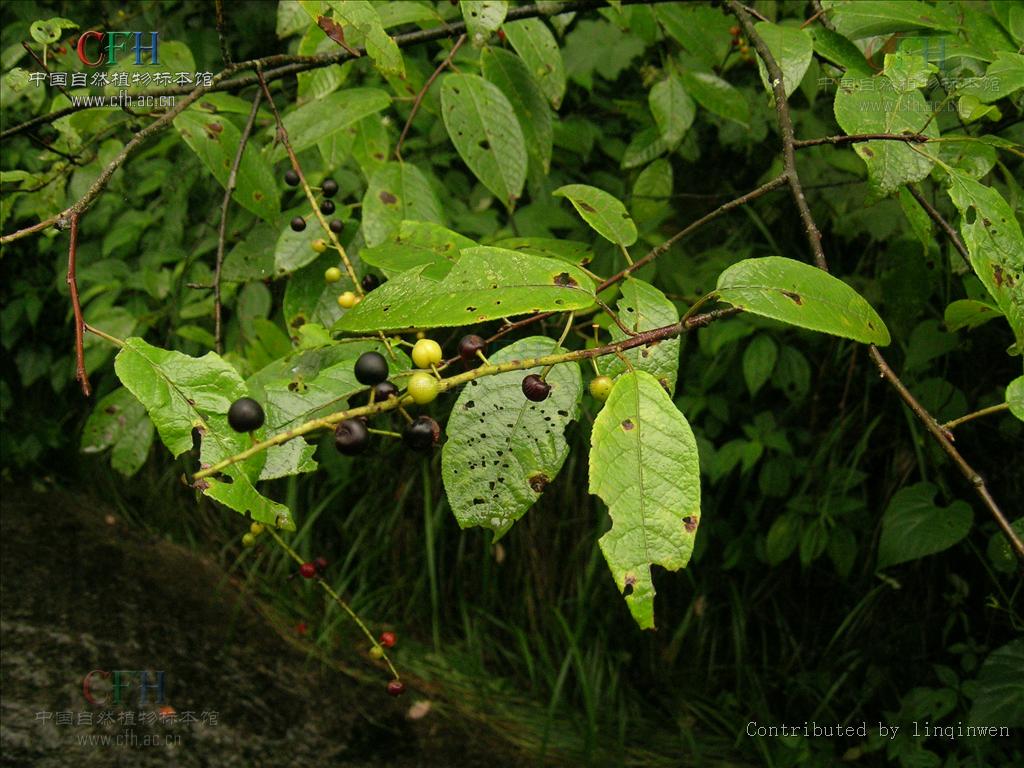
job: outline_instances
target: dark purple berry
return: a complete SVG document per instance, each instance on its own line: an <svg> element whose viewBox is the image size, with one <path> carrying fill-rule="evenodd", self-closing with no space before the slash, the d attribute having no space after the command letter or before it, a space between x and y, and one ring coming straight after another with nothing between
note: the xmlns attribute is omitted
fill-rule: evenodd
<svg viewBox="0 0 1024 768"><path fill-rule="evenodd" d="M323 215L332 215L335 211L336 205L330 200L324 200L320 206L320 210Z"/></svg>
<svg viewBox="0 0 1024 768"><path fill-rule="evenodd" d="M344 226L343 222L339 220L333 220L329 222L329 229L336 234L340 234L343 232Z"/></svg>
<svg viewBox="0 0 1024 768"><path fill-rule="evenodd" d="M401 696L405 691L405 684L398 680L392 680L387 685L387 691L390 696L395 697Z"/></svg>
<svg viewBox="0 0 1024 768"><path fill-rule="evenodd" d="M382 402L386 401L391 397L397 396L399 391L396 385L386 380L377 384L373 388L374 402Z"/></svg>
<svg viewBox="0 0 1024 768"><path fill-rule="evenodd" d="M250 432L260 428L264 424L265 416L262 406L255 399L244 397L237 400L230 406L227 417L230 426L237 432Z"/></svg>
<svg viewBox="0 0 1024 768"><path fill-rule="evenodd" d="M380 286L380 278L373 274L367 273L361 280L361 284L364 291L369 292Z"/></svg>
<svg viewBox="0 0 1024 768"><path fill-rule="evenodd" d="M328 178L323 181L321 185L321 190L323 195L328 198L332 197L338 192L339 186L335 180Z"/></svg>
<svg viewBox="0 0 1024 768"><path fill-rule="evenodd" d="M482 352L486 347L486 342L482 337L472 334L463 337L458 344L458 353L463 362L467 364L480 363L481 361L478 353Z"/></svg>
<svg viewBox="0 0 1024 768"><path fill-rule="evenodd" d="M335 446L342 455L355 455L365 450L369 439L369 433L365 422L357 418L343 420L338 424L335 430Z"/></svg>
<svg viewBox="0 0 1024 768"><path fill-rule="evenodd" d="M290 225L292 230L296 232L303 232L306 228L306 222L304 218L300 216L297 216L291 220Z"/></svg>
<svg viewBox="0 0 1024 768"><path fill-rule="evenodd" d="M440 439L440 426L437 421L427 415L421 415L411 422L407 424L402 433L402 440L407 447L416 451L425 451L431 449Z"/></svg>
<svg viewBox="0 0 1024 768"><path fill-rule="evenodd" d="M322 573L326 571L329 563L325 557L320 556L316 558L313 562L314 566L318 573Z"/></svg>
<svg viewBox="0 0 1024 768"><path fill-rule="evenodd" d="M526 398L534 402L541 402L547 398L551 389L550 385L546 382L537 374L530 374L523 379L522 384L522 390Z"/></svg>
<svg viewBox="0 0 1024 768"><path fill-rule="evenodd" d="M290 186L297 186L300 182L300 178L297 172L292 169L288 169L284 175L285 182Z"/></svg>
<svg viewBox="0 0 1024 768"><path fill-rule="evenodd" d="M389 372L387 362L382 354L372 351L361 354L355 363L354 370L357 381L365 385L376 385L386 380Z"/></svg>

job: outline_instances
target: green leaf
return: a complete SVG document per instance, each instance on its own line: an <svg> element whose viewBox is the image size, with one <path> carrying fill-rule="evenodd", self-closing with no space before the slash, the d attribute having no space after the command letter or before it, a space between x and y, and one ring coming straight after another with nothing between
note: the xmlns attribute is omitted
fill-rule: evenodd
<svg viewBox="0 0 1024 768"><path fill-rule="evenodd" d="M451 508L461 528L479 526L492 530L498 540L535 503L547 485L555 479L569 452L564 435L565 428L577 417L582 390L580 367L574 362L553 366L545 379L552 386L548 398L539 404L527 400L521 390L522 378L531 371L540 372L540 368L512 371L479 379L464 387L452 410L446 429L447 439L442 452L442 477ZM535 336L517 341L488 357L493 364L565 352L550 338Z"/></svg>
<svg viewBox="0 0 1024 768"><path fill-rule="evenodd" d="M126 388L118 387L99 401L90 415L83 429L80 445L82 453L97 453L112 447L111 466L126 477L132 477L141 467L147 458L153 439L154 427L141 403Z"/></svg>
<svg viewBox="0 0 1024 768"><path fill-rule="evenodd" d="M662 136L656 127L652 126L636 133L632 140L623 153L621 164L622 169L631 169L648 163L655 158L667 152L672 148Z"/></svg>
<svg viewBox="0 0 1024 768"><path fill-rule="evenodd" d="M973 329L1003 314L997 307L988 303L971 299L955 300L946 307L944 314L944 322L948 331L953 332L964 328Z"/></svg>
<svg viewBox="0 0 1024 768"><path fill-rule="evenodd" d="M999 726L1013 728L1024 726L1024 677L1020 674L1024 666L1024 639L1018 638L992 652L982 665L977 679L974 683L974 699L969 716L969 724L976 726Z"/></svg>
<svg viewBox="0 0 1024 768"><path fill-rule="evenodd" d="M1005 396L1006 401L1012 414L1022 421L1024 421L1024 376L1020 376L1010 382L1006 389Z"/></svg>
<svg viewBox="0 0 1024 768"><path fill-rule="evenodd" d="M542 92L555 109L559 108L566 89L566 76L561 51L558 44L548 27L540 19L532 18L506 24L503 28L509 42L525 63L537 81Z"/></svg>
<svg viewBox="0 0 1024 768"><path fill-rule="evenodd" d="M284 304L284 321L292 336L307 323L316 323L328 327L338 320L344 311L337 305L337 297L342 291L351 289L351 283L335 251L329 249L313 262L291 274L285 287ZM341 268L344 276L341 282L333 284L327 283L324 278L324 272L330 267Z"/></svg>
<svg viewBox="0 0 1024 768"><path fill-rule="evenodd" d="M251 444L248 435L233 432L227 422L226 413L234 400L248 394L245 385L236 370L213 352L197 358L151 346L139 337L127 338L115 361L115 371L122 383L145 407L163 442L175 457L192 448L192 429L199 429L201 436L200 463L206 467L240 452ZM258 479L267 456L259 454L245 461L234 464L224 470L225 479L210 478L197 484L204 494L243 514L250 513L255 520L287 529L295 529L289 509L260 495L253 485Z"/></svg>
<svg viewBox="0 0 1024 768"><path fill-rule="evenodd" d="M726 81L709 72L685 70L680 73L683 84L688 94L705 109L724 118L734 121L744 126L748 126L750 122L749 104L743 94Z"/></svg>
<svg viewBox="0 0 1024 768"><path fill-rule="evenodd" d="M696 442L689 425L655 377L641 370L620 376L594 423L589 463L589 490L607 503L613 527L598 540L601 550L636 622L642 629L654 628L654 587L649 566L657 564L671 571L684 567L689 560L700 518L700 477Z"/></svg>
<svg viewBox="0 0 1024 768"><path fill-rule="evenodd" d="M890 335L884 323L868 302L842 281L808 264L780 257L764 257L743 260L726 269L719 277L716 292L719 300L752 313L805 328L882 346L890 343Z"/></svg>
<svg viewBox="0 0 1024 768"><path fill-rule="evenodd" d="M961 214L960 231L969 253L973 269L1006 317L1015 338L1018 352L1024 351L1024 237L1012 209L998 191L958 172L951 172L949 176L948 195Z"/></svg>
<svg viewBox="0 0 1024 768"><path fill-rule="evenodd" d="M461 0L460 5L463 17L465 21L469 40L474 47L479 48L485 45L490 35L500 27L504 21L508 8L507 0Z"/></svg>
<svg viewBox="0 0 1024 768"><path fill-rule="evenodd" d="M30 26L29 30L30 34L35 41L44 45L49 45L58 41L62 34L62 29L75 29L80 28L78 24L65 18L58 17L54 17L46 20L35 20Z"/></svg>
<svg viewBox="0 0 1024 768"><path fill-rule="evenodd" d="M300 232L295 232L288 222L283 226L278 236L274 249L274 275L280 277L296 271L318 259L320 255L312 247L313 241L321 238L326 239L320 225L314 217L310 217L307 228ZM296 209L293 213L300 214L302 209Z"/></svg>
<svg viewBox="0 0 1024 768"><path fill-rule="evenodd" d="M374 88L346 88L305 104L286 114L282 120L294 151L298 152L333 137L364 118L387 108L392 102L386 91ZM270 158L273 163L286 157L284 146L280 143L271 153Z"/></svg>
<svg viewBox="0 0 1024 768"><path fill-rule="evenodd" d="M680 142L693 123L696 112L693 101L678 78L672 74L651 87L649 95L649 106L662 137L668 145L673 146Z"/></svg>
<svg viewBox="0 0 1024 768"><path fill-rule="evenodd" d="M729 49L730 43L729 28L736 20L705 4L674 2L652 6L657 19L667 34L676 40L708 69L720 66Z"/></svg>
<svg viewBox="0 0 1024 768"><path fill-rule="evenodd" d="M360 259L365 263L379 268L389 276L423 265L443 260L454 262L460 258L461 249L476 246L476 242L458 233L434 223L418 221L402 221L397 230L383 242L373 247L362 249L359 253Z"/></svg>
<svg viewBox="0 0 1024 768"><path fill-rule="evenodd" d="M991 103L1024 90L1024 55L1015 52L999 51L995 59L988 67L984 77L976 78L969 78L965 86L961 90L961 94L974 96L984 103Z"/></svg>
<svg viewBox="0 0 1024 768"><path fill-rule="evenodd" d="M590 244L576 241L539 237L508 237L496 241L490 245L542 257L560 259L578 266L583 266L589 263L594 257L593 249Z"/></svg>
<svg viewBox="0 0 1024 768"><path fill-rule="evenodd" d="M785 561L793 552L800 540L801 524L800 516L791 512L785 512L776 518L769 529L765 542L765 556L770 565L775 566Z"/></svg>
<svg viewBox="0 0 1024 768"><path fill-rule="evenodd" d="M521 195L527 172L527 155L524 136L511 103L497 86L478 76L450 74L444 80L441 87L442 116L450 138L465 163L481 182L507 206L511 207Z"/></svg>
<svg viewBox="0 0 1024 768"><path fill-rule="evenodd" d="M358 332L467 325L526 313L575 310L590 307L594 302L594 285L587 273L560 260L548 259L501 248L478 246L464 249L457 263L429 264L401 273L371 292L335 325L335 331Z"/></svg>
<svg viewBox="0 0 1024 768"><path fill-rule="evenodd" d="M634 184L632 192L631 207L633 217L639 224L642 229L648 230L657 225L670 209L670 200L673 188L673 172L671 164L666 158L659 158L642 170Z"/></svg>
<svg viewBox="0 0 1024 768"><path fill-rule="evenodd" d="M822 26L816 25L809 30L813 41L814 51L822 57L850 72L869 77L874 74L862 51L847 38L833 31Z"/></svg>
<svg viewBox="0 0 1024 768"><path fill-rule="evenodd" d="M773 370L778 357L778 347L769 335L762 334L755 337L745 349L742 362L743 375L751 396L755 395L771 376Z"/></svg>
<svg viewBox="0 0 1024 768"><path fill-rule="evenodd" d="M372 247L383 243L397 230L403 220L415 220L444 224L445 220L441 204L425 175L412 162L387 163L376 170L371 177L363 201L362 232L367 245Z"/></svg>
<svg viewBox="0 0 1024 768"><path fill-rule="evenodd" d="M608 192L592 186L581 184L571 184L560 187L552 192L553 197L567 197L584 220L605 239L624 247L631 245L637 240L637 229L622 203Z"/></svg>
<svg viewBox="0 0 1024 768"><path fill-rule="evenodd" d="M183 112L174 119L173 123L184 141L200 159L221 185L226 188L228 177L236 156L241 136L239 129L226 116L208 114L194 108ZM279 187L272 170L266 159L257 152L256 147L251 144L246 147L239 166L235 190L231 196L236 202L266 221L274 221L280 213L280 196Z"/></svg>
<svg viewBox="0 0 1024 768"><path fill-rule="evenodd" d="M839 33L851 39L857 39L896 32L929 29L951 32L957 31L958 26L955 18L945 10L928 3L911 0L896 2L889 0L823 0L822 4L825 9L831 11L829 15Z"/></svg>
<svg viewBox="0 0 1024 768"><path fill-rule="evenodd" d="M813 44L810 35L802 29L777 25L770 22L757 22L755 28L767 45L782 72L786 96L790 96L800 84L810 64L813 54ZM757 61L762 82L769 94L773 94L773 87L768 81L768 73L759 55Z"/></svg>
<svg viewBox="0 0 1024 768"><path fill-rule="evenodd" d="M879 544L877 568L882 569L913 560L948 549L966 537L972 525L973 517L970 505L958 499L946 508L939 507L933 502L938 489L931 483L923 482L900 489L892 498L883 516L881 537Z"/></svg>
<svg viewBox="0 0 1024 768"><path fill-rule="evenodd" d="M366 0L331 0L330 4L337 19L346 27L352 27L362 35L367 53L378 70L384 75L401 78L405 76L404 63L401 52L396 43L386 32L374 4Z"/></svg>
<svg viewBox="0 0 1024 768"><path fill-rule="evenodd" d="M514 110L523 133L527 152L530 158L545 174L549 172L553 143L553 130L550 110L547 101L525 63L518 56L498 48L486 48L481 54L481 64L484 77L498 87L508 99Z"/></svg>
<svg viewBox="0 0 1024 768"><path fill-rule="evenodd" d="M640 332L673 324L680 320L676 306L657 288L639 279L630 278L622 283L622 295L617 303L617 313L621 321L634 332ZM658 342L652 345L627 350L621 354L634 369L642 370L652 375L669 394L675 391L679 363L680 341L677 337ZM626 362L615 354L598 359L598 366L602 374L614 377L628 370ZM614 342L626 339L626 333L613 323L609 329Z"/></svg>

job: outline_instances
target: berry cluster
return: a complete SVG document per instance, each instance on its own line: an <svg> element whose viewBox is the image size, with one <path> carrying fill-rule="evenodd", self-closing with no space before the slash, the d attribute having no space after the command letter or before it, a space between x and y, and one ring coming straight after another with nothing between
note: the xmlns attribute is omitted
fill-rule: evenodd
<svg viewBox="0 0 1024 768"><path fill-rule="evenodd" d="M737 49L740 54L743 61L749 63L753 61L753 55L751 54L749 45L747 40L741 36L741 28L735 24L730 29L732 47Z"/></svg>

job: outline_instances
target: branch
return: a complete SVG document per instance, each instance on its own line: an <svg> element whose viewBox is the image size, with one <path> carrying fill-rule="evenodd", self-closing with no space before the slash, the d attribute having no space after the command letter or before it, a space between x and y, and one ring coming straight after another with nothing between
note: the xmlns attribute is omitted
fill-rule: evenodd
<svg viewBox="0 0 1024 768"><path fill-rule="evenodd" d="M215 0L216 29L218 37L222 59L225 66L231 66L232 61L225 31L225 19L223 5L223 0Z"/></svg>
<svg viewBox="0 0 1024 768"><path fill-rule="evenodd" d="M642 332L621 341L603 346L497 364L489 364L461 374L441 379L438 383L438 392L449 391L476 379L501 373L583 360L617 353L677 336L695 328L704 327L715 320L735 315L742 310L730 307L683 319L674 324ZM410 395L392 397L385 401L340 411L305 423L255 444L246 450L199 471L193 477L193 481L209 477L222 471L226 468L270 448L314 431L331 428L344 420L361 416L371 416L414 404Z"/></svg>
<svg viewBox="0 0 1024 768"><path fill-rule="evenodd" d="M970 255L953 226L951 225L915 186L908 183L907 187L911 194L937 226L944 232L969 268L971 267Z"/></svg>
<svg viewBox="0 0 1024 768"><path fill-rule="evenodd" d="M879 140L900 141L908 143L926 143L930 141L930 137L920 134L873 134L866 134L842 135L803 140L794 140L793 145L795 149L826 144L835 145L841 145Z"/></svg>
<svg viewBox="0 0 1024 768"><path fill-rule="evenodd" d="M1003 402L998 404L975 411L947 422L941 425L944 430L950 432L956 427L971 420L1007 410L1009 409L1009 403Z"/></svg>
<svg viewBox="0 0 1024 768"><path fill-rule="evenodd" d="M232 195L236 185L238 172L243 154L255 122L262 96L262 91L257 91L247 122L242 132L239 144L226 184L221 210L221 218L218 236L218 243L213 281L214 299L215 341L215 350L219 355L222 351L222 313L221 290L221 275L224 256L228 211Z"/></svg>
<svg viewBox="0 0 1024 768"><path fill-rule="evenodd" d="M84 335L85 325L78 292L76 269L78 238L79 214L73 214L70 221L70 237L67 274L66 280L69 287L74 317L76 370L76 378L80 383L84 396L89 397L92 393L84 361Z"/></svg>
<svg viewBox="0 0 1024 768"><path fill-rule="evenodd" d="M448 55L434 71L424 84L416 96L409 116L402 131L396 146L395 153L396 159L401 160L401 148L424 97L441 72L450 64L458 50L465 43L466 35L462 34L455 43Z"/></svg>

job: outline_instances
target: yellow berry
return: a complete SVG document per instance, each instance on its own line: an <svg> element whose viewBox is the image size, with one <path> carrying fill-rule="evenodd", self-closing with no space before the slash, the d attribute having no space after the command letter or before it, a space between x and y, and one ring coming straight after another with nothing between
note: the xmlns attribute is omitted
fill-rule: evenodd
<svg viewBox="0 0 1024 768"><path fill-rule="evenodd" d="M258 522L253 522L250 527L250 531L253 536L257 536L261 534L264 529L264 525Z"/></svg>
<svg viewBox="0 0 1024 768"><path fill-rule="evenodd" d="M311 243L311 246L314 251L318 253L324 253L327 249L327 243L323 238L318 238Z"/></svg>
<svg viewBox="0 0 1024 768"><path fill-rule="evenodd" d="M442 348L436 341L424 338L417 341L412 350L411 356L414 363L418 368L428 369L433 365L439 364L443 358Z"/></svg>
<svg viewBox="0 0 1024 768"><path fill-rule="evenodd" d="M325 281L329 283L334 283L340 281L343 275L339 267L331 267L326 269L324 275Z"/></svg>
<svg viewBox="0 0 1024 768"><path fill-rule="evenodd" d="M256 543L256 537L251 533L245 533L242 538L242 544L246 547L253 547Z"/></svg>
<svg viewBox="0 0 1024 768"><path fill-rule="evenodd" d="M602 402L606 400L610 394L613 386L613 380L607 376L597 376L589 383L589 392L594 398Z"/></svg>
<svg viewBox="0 0 1024 768"><path fill-rule="evenodd" d="M425 372L416 372L410 378L407 389L409 395L413 398L414 402L420 405L424 405L433 401L438 396L438 382L436 378L430 374Z"/></svg>
<svg viewBox="0 0 1024 768"><path fill-rule="evenodd" d="M380 646L372 646L368 654L374 659L380 659L384 656L384 652Z"/></svg>
<svg viewBox="0 0 1024 768"><path fill-rule="evenodd" d="M358 303L358 298L352 291L346 291L339 295L337 299L339 306L345 309L350 309Z"/></svg>

